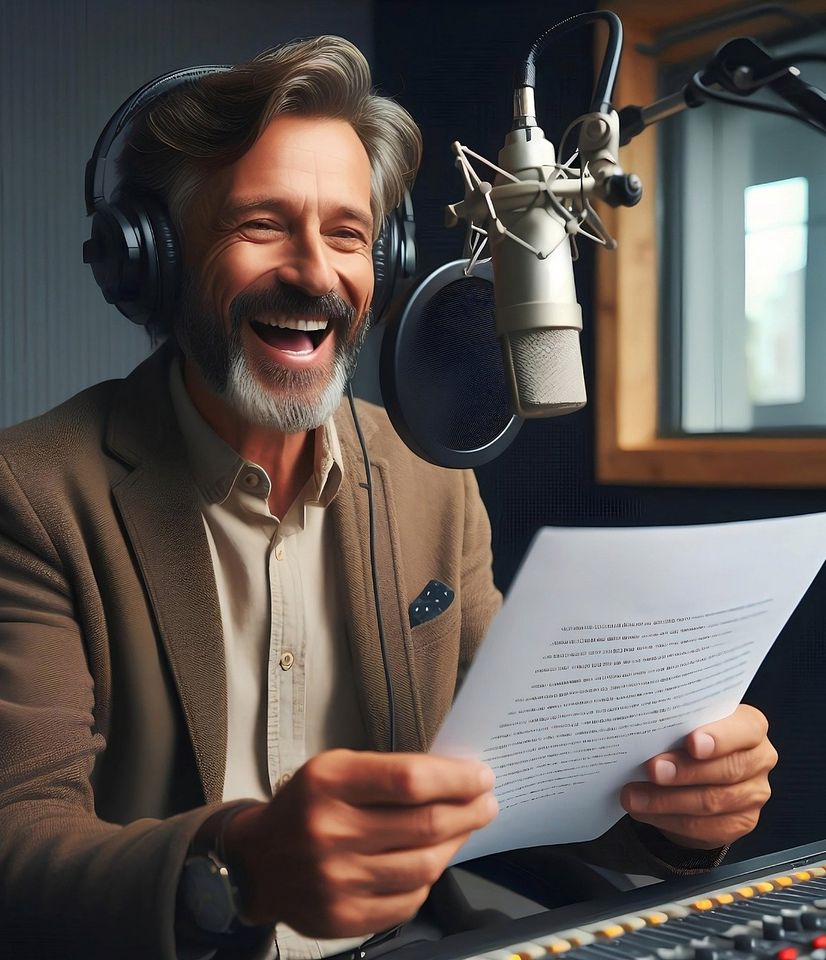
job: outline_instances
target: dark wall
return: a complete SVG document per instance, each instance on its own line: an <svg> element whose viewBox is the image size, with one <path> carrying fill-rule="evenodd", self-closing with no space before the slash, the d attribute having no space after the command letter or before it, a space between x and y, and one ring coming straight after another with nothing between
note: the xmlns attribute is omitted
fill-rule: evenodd
<svg viewBox="0 0 826 960"><path fill-rule="evenodd" d="M377 83L409 109L422 127L426 154L414 197L421 252L427 269L461 256L463 233L442 227L444 204L461 199L463 188L449 148L455 138L493 159L510 124L511 73L537 35L558 20L594 6L571 0L555 3L442 0L376 0L375 61ZM500 459L476 471L493 525L495 573L499 586L506 590L534 531L541 525L603 526L704 523L805 513L826 510L826 492L821 490L677 489L610 487L595 483L593 405L566 418L526 423L513 445ZM731 858L740 859L826 837L826 806L819 794L825 788L826 720L821 689L826 678L826 576L821 574L779 638L745 698L767 714L782 759L772 778L774 794L755 833L736 845ZM538 71L537 108L546 135L556 143L567 122L587 108L593 70L587 29L546 55ZM577 267L577 285L585 319L583 351L588 387L594 393L593 257L587 246Z"/></svg>

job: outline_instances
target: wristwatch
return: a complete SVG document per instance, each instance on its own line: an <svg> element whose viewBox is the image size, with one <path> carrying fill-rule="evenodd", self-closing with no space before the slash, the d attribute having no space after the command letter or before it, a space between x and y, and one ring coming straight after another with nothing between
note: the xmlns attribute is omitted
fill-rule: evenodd
<svg viewBox="0 0 826 960"><path fill-rule="evenodd" d="M182 903L192 922L202 931L214 934L231 934L243 925L240 918L240 898L238 888L227 865L221 861L214 851L209 850L203 854L192 855L186 860L181 874L179 890Z"/></svg>
<svg viewBox="0 0 826 960"><path fill-rule="evenodd" d="M235 815L256 802L248 801L236 806L220 810L204 823L192 843L179 880L178 893L178 906L184 915L178 918L185 926L213 935L234 933L240 928L250 928L242 917L238 878L225 861L223 842L226 828Z"/></svg>

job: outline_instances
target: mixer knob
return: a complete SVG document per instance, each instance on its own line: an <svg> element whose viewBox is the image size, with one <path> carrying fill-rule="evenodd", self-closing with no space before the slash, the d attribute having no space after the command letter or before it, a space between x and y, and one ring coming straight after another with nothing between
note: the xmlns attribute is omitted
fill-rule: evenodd
<svg viewBox="0 0 826 960"><path fill-rule="evenodd" d="M788 931L795 931L803 929L801 919L801 910L783 909L781 912L781 922L783 930Z"/></svg>
<svg viewBox="0 0 826 960"><path fill-rule="evenodd" d="M780 940L783 936L783 925L780 918L772 915L764 915L762 918L762 924L763 938L767 940Z"/></svg>
<svg viewBox="0 0 826 960"><path fill-rule="evenodd" d="M736 951L751 953L757 949L760 939L756 934L741 933L734 936L734 947Z"/></svg>
<svg viewBox="0 0 826 960"><path fill-rule="evenodd" d="M826 915L820 912L808 911L801 913L801 921L802 929L810 931L817 930L826 929Z"/></svg>

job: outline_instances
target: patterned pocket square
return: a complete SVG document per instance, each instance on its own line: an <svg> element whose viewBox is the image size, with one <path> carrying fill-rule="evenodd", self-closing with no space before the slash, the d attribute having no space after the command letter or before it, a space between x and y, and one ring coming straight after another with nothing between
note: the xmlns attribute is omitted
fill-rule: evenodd
<svg viewBox="0 0 826 960"><path fill-rule="evenodd" d="M453 590L445 584L437 580L431 580L424 588L420 594L409 606L409 620L412 628L433 619L443 613L451 604L455 595Z"/></svg>

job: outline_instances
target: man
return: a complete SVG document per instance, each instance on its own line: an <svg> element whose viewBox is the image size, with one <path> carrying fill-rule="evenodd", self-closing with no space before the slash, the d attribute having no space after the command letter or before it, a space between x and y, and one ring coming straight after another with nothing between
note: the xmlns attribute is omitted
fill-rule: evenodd
<svg viewBox="0 0 826 960"><path fill-rule="evenodd" d="M152 191L168 207L182 246L184 282L168 342L126 380L95 386L43 417L5 432L0 443L0 808L0 925L16 956L153 958L272 955L272 925L283 957L334 954L412 916L465 838L495 816L491 772L480 763L424 755L500 599L491 579L488 523L471 474L439 470L418 460L397 440L381 410L360 405L375 486L377 550L399 753L387 754L388 709L369 570L366 491L354 426L338 405L367 327L373 286L371 249L379 224L415 175L420 149L416 127L401 108L370 94L367 64L355 48L339 38L318 38L279 49L225 74L214 75L160 102L124 157L124 182L133 191ZM622 800L633 816L578 851L597 863L661 875L708 866L756 822L775 758L761 714L746 707L690 736L685 749L650 761L650 782L628 785ZM452 586L457 599L442 615L412 628L407 607L432 578ZM206 885L227 882L236 915L216 922L199 895L207 862Z"/></svg>

